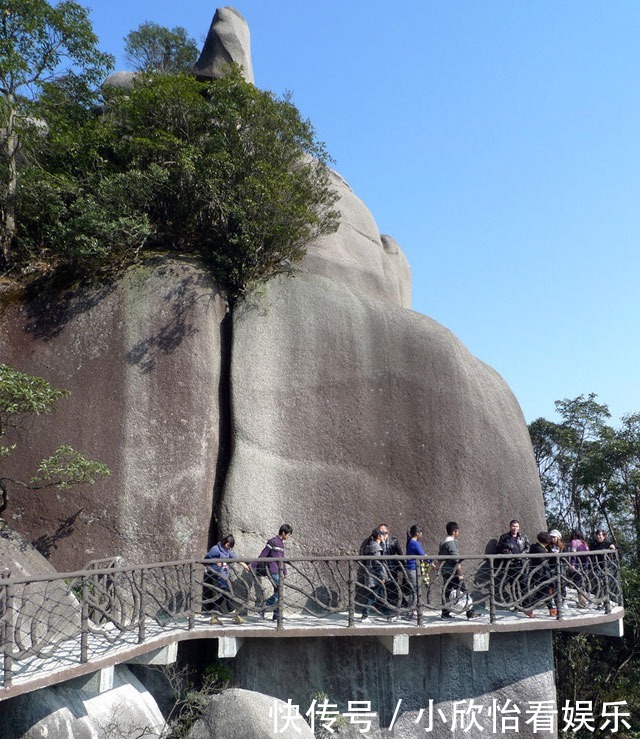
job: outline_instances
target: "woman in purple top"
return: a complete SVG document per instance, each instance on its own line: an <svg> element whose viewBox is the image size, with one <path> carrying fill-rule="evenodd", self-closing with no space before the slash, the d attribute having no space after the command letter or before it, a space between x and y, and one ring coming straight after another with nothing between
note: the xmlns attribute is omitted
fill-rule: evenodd
<svg viewBox="0 0 640 739"><path fill-rule="evenodd" d="M569 576L578 591L578 603L579 607L585 607L587 603L585 596L582 591L583 589L583 575L591 564L586 556L570 557L570 563ZM570 550L573 552L584 552L589 551L589 547L584 538L582 531L579 529L575 529L571 532L570 539Z"/></svg>

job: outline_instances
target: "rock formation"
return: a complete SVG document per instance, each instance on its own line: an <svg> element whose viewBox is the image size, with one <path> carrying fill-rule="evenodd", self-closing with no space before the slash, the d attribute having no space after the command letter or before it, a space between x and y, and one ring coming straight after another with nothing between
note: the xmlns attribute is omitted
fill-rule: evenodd
<svg viewBox="0 0 640 739"><path fill-rule="evenodd" d="M87 689L86 681L81 678L20 696L0 703L0 723L3 739L40 739L45 736L54 739L84 739L144 736L150 738L160 736L164 723L164 719L153 698L133 674L125 666L118 666L115 671L113 689L102 693L97 693Z"/></svg>
<svg viewBox="0 0 640 739"><path fill-rule="evenodd" d="M221 529L237 532L237 549L257 556L262 541L276 532L282 521L292 522L296 530L290 548L292 553L355 553L359 543L379 521L386 520L400 537L414 521L429 522L424 534L428 551L436 550L448 520L458 520L463 530L464 552L483 553L488 542L516 514L531 531L545 527L540 490L526 425L511 391L493 370L470 354L448 330L425 316L376 301L328 278L299 274L293 279L277 278L240 307L234 315L231 372L231 425L233 453L219 512ZM261 517L255 517L256 502L261 501Z"/></svg>
<svg viewBox="0 0 640 739"><path fill-rule="evenodd" d="M187 739L211 739L215 737L250 739L262 739L266 737L278 736L284 739L313 739L314 733L303 720L285 726L283 721L274 724L273 711L277 711L282 716L286 716L287 707L284 702L260 693L241 689L230 689L212 698L204 713L187 734ZM275 726L279 727L277 733L273 730Z"/></svg>
<svg viewBox="0 0 640 739"><path fill-rule="evenodd" d="M40 291L31 301L5 295L0 310L0 355L16 367L71 391L70 399L61 401L55 414L36 418L26 433L12 435L21 450L7 459L8 472L19 479L29 479L39 462L64 442L108 464L113 474L95 485L59 491L32 492L15 489L4 517L37 544L60 570L81 569L88 560L119 555L131 563L199 557L206 553L218 460L220 422L218 396L220 389L222 326L226 308L206 270L188 263L168 260L133 269L114 286L54 292Z"/></svg>
<svg viewBox="0 0 640 739"><path fill-rule="evenodd" d="M515 515L530 534L544 527L543 501L526 425L515 398L496 372L471 355L445 327L410 310L409 266L397 243L379 233L373 216L338 174L333 176L343 220L338 231L313 243L293 278L278 277L248 297L230 314L207 269L195 263L166 258L133 267L113 286L0 294L0 354L7 363L72 391L54 416L37 418L30 429L11 436L22 452L9 458L9 472L24 479L62 441L110 465L111 478L62 492L14 493L5 516L61 569L81 568L88 559L119 555L132 564L200 557L222 531L235 533L239 555L255 556L285 520L295 526L290 555L355 552L362 538L383 519L399 537L415 521L425 524L426 551L433 553L449 519L460 522L462 554L479 554ZM490 652L471 652L453 634L415 638L410 657L392 657L367 638L248 640L233 663L233 684L303 703L319 688L341 702L366 698L375 703L385 728L398 698L403 698L403 736L423 736L424 728L406 728L428 700L450 708L457 699L554 700L550 632L492 634ZM215 77L230 60L241 64L248 79L253 79L246 24L235 10L218 10L196 70L201 77ZM448 727L439 728L432 736L451 736Z"/></svg>
<svg viewBox="0 0 640 739"><path fill-rule="evenodd" d="M242 67L244 79L252 84L254 80L250 48L250 35L248 26L242 15L232 7L217 8L200 56L193 68L197 78L201 80L209 80L221 77L229 64L234 63Z"/></svg>

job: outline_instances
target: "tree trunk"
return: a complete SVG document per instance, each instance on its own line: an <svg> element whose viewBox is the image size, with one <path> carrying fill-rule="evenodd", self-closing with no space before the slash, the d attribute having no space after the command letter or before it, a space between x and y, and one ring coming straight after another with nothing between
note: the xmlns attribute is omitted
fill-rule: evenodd
<svg viewBox="0 0 640 739"><path fill-rule="evenodd" d="M2 220L0 224L0 246L4 265L9 264L11 259L11 248L16 232L16 219L15 214L18 179L17 166L17 157L19 146L19 141L15 131L15 123L16 113L14 96L9 95L7 99L7 114L5 130L4 145L7 167L6 180L3 184L4 193L2 208Z"/></svg>

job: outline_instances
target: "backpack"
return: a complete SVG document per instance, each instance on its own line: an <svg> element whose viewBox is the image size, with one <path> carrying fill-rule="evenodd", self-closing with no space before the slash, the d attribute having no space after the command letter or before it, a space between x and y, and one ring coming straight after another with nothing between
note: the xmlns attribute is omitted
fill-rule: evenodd
<svg viewBox="0 0 640 739"><path fill-rule="evenodd" d="M256 564L256 574L260 577L267 577L269 573L268 563L263 561ZM270 550L268 545L265 546L258 556L258 557L262 558L270 556Z"/></svg>

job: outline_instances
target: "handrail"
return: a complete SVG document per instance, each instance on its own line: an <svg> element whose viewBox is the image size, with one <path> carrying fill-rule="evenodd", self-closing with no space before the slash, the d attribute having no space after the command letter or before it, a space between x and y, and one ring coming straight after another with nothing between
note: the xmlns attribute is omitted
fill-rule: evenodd
<svg viewBox="0 0 640 739"><path fill-rule="evenodd" d="M311 615L313 619L342 618L345 628L355 627L359 610L368 609L375 618L407 618L419 627L442 609L458 614L479 609L493 624L504 611L525 612L542 609L564 620L563 600L588 608L596 618L598 609L608 615L612 607L623 606L618 553L614 550L584 552L510 555L492 554L454 556L418 555L373 556L347 555L289 557L180 560L135 566L93 567L79 571L0 579L0 630L3 640L3 665L0 684L10 686L16 665L26 660L51 656L62 643L77 640L80 662L91 661L96 638L115 645L131 634L140 645L166 627L189 631L207 624L210 617L233 608L241 617L258 620L272 614L279 630L291 612ZM258 577L255 566L260 562L276 563L281 577ZM450 563L460 561L465 580L461 582ZM416 562L414 579L409 562ZM424 574L420 563L428 564Z"/></svg>

